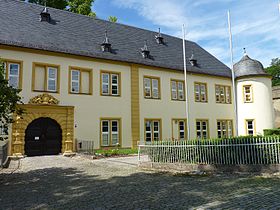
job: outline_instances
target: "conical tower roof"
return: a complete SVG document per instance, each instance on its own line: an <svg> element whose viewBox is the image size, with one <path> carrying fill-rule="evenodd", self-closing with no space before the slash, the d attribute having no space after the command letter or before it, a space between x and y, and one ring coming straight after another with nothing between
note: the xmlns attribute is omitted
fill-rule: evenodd
<svg viewBox="0 0 280 210"><path fill-rule="evenodd" d="M250 58L247 54L244 54L244 55L240 61L235 64L234 65L233 70L234 68L235 76L236 78L246 76L257 76L262 75L266 76L269 74L265 73L264 68L261 62L258 61Z"/></svg>

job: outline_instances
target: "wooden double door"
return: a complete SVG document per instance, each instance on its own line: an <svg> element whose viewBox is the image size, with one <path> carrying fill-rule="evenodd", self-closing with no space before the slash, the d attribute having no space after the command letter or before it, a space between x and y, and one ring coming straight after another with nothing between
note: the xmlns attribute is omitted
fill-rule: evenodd
<svg viewBox="0 0 280 210"><path fill-rule="evenodd" d="M29 156L52 155L56 155L60 153L61 153L62 145L62 131L60 125L54 120L50 118L38 118L30 123L27 128L25 132L25 145L24 147L25 151L25 155Z"/></svg>

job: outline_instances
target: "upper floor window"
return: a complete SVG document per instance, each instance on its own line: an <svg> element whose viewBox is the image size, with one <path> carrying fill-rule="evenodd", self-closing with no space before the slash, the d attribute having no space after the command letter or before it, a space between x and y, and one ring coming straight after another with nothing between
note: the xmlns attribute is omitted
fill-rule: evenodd
<svg viewBox="0 0 280 210"><path fill-rule="evenodd" d="M144 96L145 98L160 99L160 78L156 77L151 77L145 76L144 79Z"/></svg>
<svg viewBox="0 0 280 210"><path fill-rule="evenodd" d="M120 96L120 73L113 72L101 71L101 95L116 96Z"/></svg>
<svg viewBox="0 0 280 210"><path fill-rule="evenodd" d="M159 119L146 119L145 122L145 140L146 142L159 141L161 137L160 135L161 127L161 120Z"/></svg>
<svg viewBox="0 0 280 210"><path fill-rule="evenodd" d="M255 129L254 120L249 119L247 120L246 121L246 134L249 135L255 135Z"/></svg>
<svg viewBox="0 0 280 210"><path fill-rule="evenodd" d="M118 119L102 119L101 122L101 146L116 146L120 144L120 120Z"/></svg>
<svg viewBox="0 0 280 210"><path fill-rule="evenodd" d="M171 99L174 100L183 100L181 101L185 100L185 96L184 81L175 80L171 80Z"/></svg>
<svg viewBox="0 0 280 210"><path fill-rule="evenodd" d="M253 94L252 85L245 85L244 84L243 89L244 103L249 103L253 102Z"/></svg>
<svg viewBox="0 0 280 210"><path fill-rule="evenodd" d="M229 138L233 136L232 121L233 120L217 120L217 134L218 138Z"/></svg>
<svg viewBox="0 0 280 210"><path fill-rule="evenodd" d="M197 138L201 139L205 139L209 138L208 125L208 120L196 120L196 128Z"/></svg>
<svg viewBox="0 0 280 210"><path fill-rule="evenodd" d="M5 61L4 62L4 78L8 80L10 86L17 89L21 88L21 87L22 63L21 61L11 61L7 60Z"/></svg>
<svg viewBox="0 0 280 210"><path fill-rule="evenodd" d="M231 103L231 90L230 86L219 85L215 85L216 101L216 103L220 103L229 104Z"/></svg>
<svg viewBox="0 0 280 210"><path fill-rule="evenodd" d="M205 83L196 82L194 83L195 95L195 101L198 102L207 102L207 84Z"/></svg>
<svg viewBox="0 0 280 210"><path fill-rule="evenodd" d="M73 94L85 94L89 95L92 94L92 69L83 68L79 67L70 67L70 88L69 92Z"/></svg>
<svg viewBox="0 0 280 210"><path fill-rule="evenodd" d="M32 89L33 91L52 92L59 92L59 66L57 65L48 64L38 63L33 63L33 70Z"/></svg>

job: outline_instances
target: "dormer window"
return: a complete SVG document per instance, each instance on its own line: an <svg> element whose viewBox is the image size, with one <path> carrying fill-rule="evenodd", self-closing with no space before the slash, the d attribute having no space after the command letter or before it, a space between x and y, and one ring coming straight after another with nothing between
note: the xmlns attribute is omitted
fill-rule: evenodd
<svg viewBox="0 0 280 210"><path fill-rule="evenodd" d="M161 34L160 29L159 27L159 31L157 35L155 35L155 38L158 44L164 44L163 39L164 39Z"/></svg>
<svg viewBox="0 0 280 210"><path fill-rule="evenodd" d="M50 22L51 21L51 17L49 11L48 13L48 9L46 6L42 12L41 11L40 17L40 21L42 22L46 21L44 22Z"/></svg>
<svg viewBox="0 0 280 210"><path fill-rule="evenodd" d="M107 33L107 31L105 31L105 38L102 44L101 43L101 48L103 52L111 52L111 45L108 38Z"/></svg>
<svg viewBox="0 0 280 210"><path fill-rule="evenodd" d="M194 58L194 54L192 54L191 58L189 60L191 65L193 66L197 66L197 59Z"/></svg>
<svg viewBox="0 0 280 210"><path fill-rule="evenodd" d="M141 48L141 52L144 59L145 57L145 59L150 57L150 51L148 50L147 41L145 41L144 46L145 47Z"/></svg>

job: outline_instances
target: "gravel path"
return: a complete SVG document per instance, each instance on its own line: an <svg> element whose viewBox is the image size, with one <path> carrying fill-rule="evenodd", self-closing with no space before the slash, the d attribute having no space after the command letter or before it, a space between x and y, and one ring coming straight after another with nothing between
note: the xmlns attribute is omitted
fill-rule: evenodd
<svg viewBox="0 0 280 210"><path fill-rule="evenodd" d="M177 176L166 174L142 171L137 166L137 157L115 158L95 160L91 160L82 156L78 156L71 158L60 156L44 156L40 157L25 158L21 160L19 166L17 161L12 161L10 168L6 169L0 171L0 209L97 209L192 209L218 208L223 209L280 209L280 179L276 177L267 178L251 176Z"/></svg>

